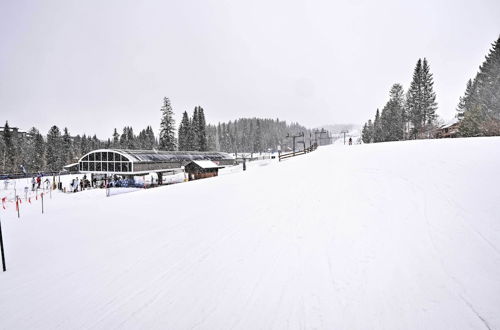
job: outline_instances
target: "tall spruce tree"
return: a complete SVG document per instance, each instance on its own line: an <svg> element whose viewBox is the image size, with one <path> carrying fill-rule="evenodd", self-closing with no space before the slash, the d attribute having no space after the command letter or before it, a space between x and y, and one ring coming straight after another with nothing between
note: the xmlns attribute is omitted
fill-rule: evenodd
<svg viewBox="0 0 500 330"><path fill-rule="evenodd" d="M114 131L112 137L112 142L111 144L113 148L119 148L120 146L120 135L118 133L116 128L114 128Z"/></svg>
<svg viewBox="0 0 500 330"><path fill-rule="evenodd" d="M426 58L424 58L423 63L421 59L418 60L414 70L413 77L407 96L406 104L407 108L408 118L412 126L410 134L412 138L424 137L424 132L432 126L436 119L436 109L437 111L436 95L433 89L433 76Z"/></svg>
<svg viewBox="0 0 500 330"><path fill-rule="evenodd" d="M190 122L189 117L186 111L184 111L183 114L181 122L179 126L178 133L178 149L181 151L185 151L190 150L189 136L190 128Z"/></svg>
<svg viewBox="0 0 500 330"><path fill-rule="evenodd" d="M15 143L12 131L7 121L6 122L4 127L3 136L4 151L3 158L4 162L3 167L4 167L3 172L8 173L12 173L17 172L16 156Z"/></svg>
<svg viewBox="0 0 500 330"><path fill-rule="evenodd" d="M35 172L43 170L43 146L38 145L37 140L38 136L41 136L38 130L34 126L27 132L27 137L25 141L25 146L24 150L25 154L23 165L24 164L26 170L30 172ZM40 155L39 151L42 151L41 155ZM42 142L43 144L43 137Z"/></svg>
<svg viewBox="0 0 500 330"><path fill-rule="evenodd" d="M199 134L200 136L199 128L200 130L199 123L199 110L197 106L193 109L193 114L190 123L190 144L191 150L200 150L200 141Z"/></svg>
<svg viewBox="0 0 500 330"><path fill-rule="evenodd" d="M207 141L206 122L204 113L204 109L200 106L198 106L198 115L197 124L196 122L197 127L198 149L200 151L207 151Z"/></svg>
<svg viewBox="0 0 500 330"><path fill-rule="evenodd" d="M58 127L54 125L50 129L47 135L46 161L47 170L54 171L61 171L64 165L64 160L62 150L62 140L60 131Z"/></svg>
<svg viewBox="0 0 500 330"><path fill-rule="evenodd" d="M175 128L175 124L174 115L169 98L164 97L163 101L163 105L161 109L162 116L160 126L159 145L159 149L162 150L172 151L176 150Z"/></svg>
<svg viewBox="0 0 500 330"><path fill-rule="evenodd" d="M396 141L404 139L404 124L403 120L404 112L404 92L403 87L399 84L394 84L390 91L390 99L384 107L382 111L381 119L381 123L383 132L383 141Z"/></svg>
<svg viewBox="0 0 500 330"><path fill-rule="evenodd" d="M426 128L428 128L433 125L437 117L436 112L437 108L436 95L433 88L434 84L433 75L430 71L430 67L426 58L424 58L422 68L422 103L423 121L422 125Z"/></svg>
<svg viewBox="0 0 500 330"><path fill-rule="evenodd" d="M464 96L459 104L459 119L461 119L460 128L460 134L463 136L481 136L500 135L500 36L492 45L492 47L481 66L474 80L468 85Z"/></svg>
<svg viewBox="0 0 500 330"><path fill-rule="evenodd" d="M375 143L384 141L384 137L381 119L379 109L377 109L376 112L374 123L374 131L373 140Z"/></svg>
<svg viewBox="0 0 500 330"><path fill-rule="evenodd" d="M67 164L73 163L74 159L72 141L71 137L68 131L67 127L64 128L64 133L62 137L62 152L63 162Z"/></svg>

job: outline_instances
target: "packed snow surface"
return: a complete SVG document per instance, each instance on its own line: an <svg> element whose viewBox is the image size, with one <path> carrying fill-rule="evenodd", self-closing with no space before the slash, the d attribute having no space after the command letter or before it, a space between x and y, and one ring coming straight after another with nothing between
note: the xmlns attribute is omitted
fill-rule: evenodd
<svg viewBox="0 0 500 330"><path fill-rule="evenodd" d="M51 199L46 198L45 215L37 205L24 206L20 220L13 209L0 210L8 270L0 275L0 329L114 329L500 329L500 138L477 138L321 147L315 152L265 166L252 166L246 171L213 178L107 197L103 189L72 194L57 194Z"/></svg>

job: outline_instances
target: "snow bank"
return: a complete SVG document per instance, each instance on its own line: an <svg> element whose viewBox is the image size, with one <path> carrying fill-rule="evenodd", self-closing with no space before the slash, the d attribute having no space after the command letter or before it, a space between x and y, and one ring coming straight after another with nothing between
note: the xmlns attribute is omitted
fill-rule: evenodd
<svg viewBox="0 0 500 330"><path fill-rule="evenodd" d="M0 329L37 328L258 329L469 329L500 328L500 175L500 138L477 138L323 147L312 153L266 166L255 166L244 172L105 198L103 191L87 191L49 200L43 217L37 209L27 209L19 221L12 212L0 211L9 271L0 274Z"/></svg>

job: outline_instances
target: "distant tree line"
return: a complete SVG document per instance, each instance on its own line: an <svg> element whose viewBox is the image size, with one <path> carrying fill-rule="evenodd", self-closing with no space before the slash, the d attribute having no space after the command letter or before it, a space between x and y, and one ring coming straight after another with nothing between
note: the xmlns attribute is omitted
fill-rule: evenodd
<svg viewBox="0 0 500 330"><path fill-rule="evenodd" d="M405 93L401 84L393 84L389 94L389 100L384 107L381 112L377 109L374 120L369 120L364 124L362 132L362 139L364 143L392 141L421 138L433 138L440 123L437 119L436 110L437 110L436 95L433 89L433 78L426 58L418 60L409 90ZM459 123L459 136L465 137L484 136L493 136L500 135L500 37L493 43L491 48L474 79L470 79L467 83L464 95L459 98L456 117Z"/></svg>
<svg viewBox="0 0 500 330"><path fill-rule="evenodd" d="M250 153L259 153L271 150L275 151L280 145L284 150L293 148L291 138L286 138L287 134L294 135L302 132L305 134L304 139L297 139L297 141L304 141L309 147L312 131L297 123L289 123L275 119L247 118L241 118L234 121L225 122L207 126L207 143L210 149L226 152L235 153L241 152ZM296 148L301 149L302 145L297 143Z"/></svg>
<svg viewBox="0 0 500 330"><path fill-rule="evenodd" d="M413 73L413 79L406 94L401 84L395 83L391 88L389 94L389 99L383 108L381 112L377 108L374 119L364 124L362 131L362 141L365 143L406 140L405 139L429 138L429 132L433 130L437 125L437 117L436 112L437 108L436 95L433 89L433 76L430 71L430 67L426 58L418 60Z"/></svg>
<svg viewBox="0 0 500 330"><path fill-rule="evenodd" d="M279 144L285 148L292 148L291 139L285 139L287 133L293 134L304 132L308 147L311 131L296 123L288 124L277 119L244 118L215 125L206 124L204 109L200 106L196 106L191 116L185 111L178 129L176 129L173 110L169 99L164 97L161 112L160 131L157 139L151 126L147 126L136 135L132 127L127 126L122 129L121 134L115 127L111 137L106 140L98 139L96 135L91 136L83 135L71 136L67 127L62 130L56 126L52 126L44 137L35 126L27 132L21 132L10 128L7 121L0 136L0 173L19 173L25 171L29 173L34 173L42 171L60 171L65 165L77 162L82 156L93 150L104 148L125 149L199 151L220 151L236 153L240 152L257 153L276 149ZM302 147L297 143L297 148Z"/></svg>

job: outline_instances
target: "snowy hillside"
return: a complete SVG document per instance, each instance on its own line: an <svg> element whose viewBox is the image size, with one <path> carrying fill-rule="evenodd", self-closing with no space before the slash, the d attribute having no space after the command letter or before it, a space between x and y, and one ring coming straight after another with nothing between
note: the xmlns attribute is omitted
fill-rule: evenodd
<svg viewBox="0 0 500 330"><path fill-rule="evenodd" d="M102 190L59 196L47 202L45 215L37 208L26 208L20 221L12 209L0 210L5 244L8 271L0 274L0 329L75 329L79 328L188 329L500 329L500 138L477 138L323 147L312 153L266 166L252 166L248 171L106 198Z"/></svg>

